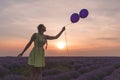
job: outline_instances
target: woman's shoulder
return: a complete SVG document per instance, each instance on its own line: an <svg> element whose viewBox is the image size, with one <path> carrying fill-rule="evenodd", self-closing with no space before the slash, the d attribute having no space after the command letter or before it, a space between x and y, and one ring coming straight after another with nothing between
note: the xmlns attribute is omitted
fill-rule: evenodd
<svg viewBox="0 0 120 80"><path fill-rule="evenodd" d="M33 33L32 37L33 36L36 36L37 34L38 33Z"/></svg>
<svg viewBox="0 0 120 80"><path fill-rule="evenodd" d="M39 33L33 33L33 35L37 35Z"/></svg>
<svg viewBox="0 0 120 80"><path fill-rule="evenodd" d="M38 34L37 33L33 33L32 35L33 39L34 37L35 39Z"/></svg>
<svg viewBox="0 0 120 80"><path fill-rule="evenodd" d="M50 36L45 34L45 36L44 34L45 38L49 37Z"/></svg>

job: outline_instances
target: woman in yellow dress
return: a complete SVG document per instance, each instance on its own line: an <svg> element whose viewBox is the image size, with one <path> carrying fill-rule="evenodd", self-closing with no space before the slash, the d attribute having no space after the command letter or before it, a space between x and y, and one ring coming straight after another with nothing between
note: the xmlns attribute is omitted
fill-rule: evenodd
<svg viewBox="0 0 120 80"><path fill-rule="evenodd" d="M43 24L39 24L41 25L38 25L37 30L38 28L38 33L34 33L31 38L30 40L23 50L18 56L19 57L21 57L27 49L31 46L32 42L34 42L34 47L32 49L28 58L28 64L30 65L31 69L31 71L30 80L42 80L42 67L45 67L45 59L44 46L46 43L46 49L47 47L47 40L50 40L59 38L61 34L62 34L65 29L65 27L63 27L61 31L55 36L44 35L45 30L46 32L46 28Z"/></svg>

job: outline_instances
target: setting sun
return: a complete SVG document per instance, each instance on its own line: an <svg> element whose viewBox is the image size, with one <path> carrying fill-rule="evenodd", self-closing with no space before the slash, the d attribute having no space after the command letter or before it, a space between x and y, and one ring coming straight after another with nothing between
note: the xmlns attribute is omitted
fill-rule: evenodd
<svg viewBox="0 0 120 80"><path fill-rule="evenodd" d="M61 50L65 48L65 43L63 42L58 42L56 46L59 48L57 49L61 49Z"/></svg>

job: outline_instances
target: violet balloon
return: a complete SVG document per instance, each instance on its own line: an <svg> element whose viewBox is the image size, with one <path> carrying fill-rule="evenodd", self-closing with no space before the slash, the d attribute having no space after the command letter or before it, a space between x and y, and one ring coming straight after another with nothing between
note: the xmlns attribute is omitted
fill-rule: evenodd
<svg viewBox="0 0 120 80"><path fill-rule="evenodd" d="M77 13L73 13L70 18L71 22L74 23L78 22L79 20L79 14Z"/></svg>
<svg viewBox="0 0 120 80"><path fill-rule="evenodd" d="M82 9L79 13L80 18L86 18L87 17L89 13L87 9Z"/></svg>

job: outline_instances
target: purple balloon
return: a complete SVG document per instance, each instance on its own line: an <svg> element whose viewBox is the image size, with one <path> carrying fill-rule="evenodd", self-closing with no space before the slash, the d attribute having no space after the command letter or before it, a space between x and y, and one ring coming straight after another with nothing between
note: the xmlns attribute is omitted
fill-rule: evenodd
<svg viewBox="0 0 120 80"><path fill-rule="evenodd" d="M73 13L70 18L71 22L74 23L78 22L79 20L79 14L77 13Z"/></svg>
<svg viewBox="0 0 120 80"><path fill-rule="evenodd" d="M87 9L83 9L79 12L79 16L82 18L86 18L87 17L89 13Z"/></svg>

